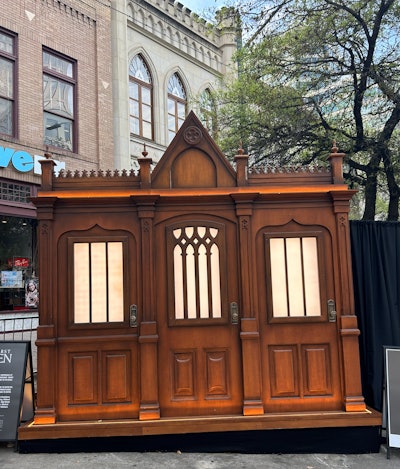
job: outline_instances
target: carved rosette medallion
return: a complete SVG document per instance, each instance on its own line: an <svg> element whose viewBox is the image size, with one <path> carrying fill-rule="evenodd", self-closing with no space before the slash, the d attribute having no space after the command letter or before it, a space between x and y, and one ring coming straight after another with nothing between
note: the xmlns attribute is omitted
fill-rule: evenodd
<svg viewBox="0 0 400 469"><path fill-rule="evenodd" d="M191 145L193 145L197 144L201 141L202 137L202 133L200 129L197 127L193 126L189 126L186 130L184 134L184 138L187 143Z"/></svg>

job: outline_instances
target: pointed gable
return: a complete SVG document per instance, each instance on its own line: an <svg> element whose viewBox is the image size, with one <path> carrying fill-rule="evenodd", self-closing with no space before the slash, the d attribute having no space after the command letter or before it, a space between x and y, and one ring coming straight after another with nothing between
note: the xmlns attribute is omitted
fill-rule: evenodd
<svg viewBox="0 0 400 469"><path fill-rule="evenodd" d="M192 110L188 116L152 173L152 188L197 188L232 187L236 186L236 173Z"/></svg>

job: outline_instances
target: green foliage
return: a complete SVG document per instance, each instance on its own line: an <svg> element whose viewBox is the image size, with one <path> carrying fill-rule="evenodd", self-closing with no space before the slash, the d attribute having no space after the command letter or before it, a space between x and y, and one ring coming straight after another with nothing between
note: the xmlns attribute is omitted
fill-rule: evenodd
<svg viewBox="0 0 400 469"><path fill-rule="evenodd" d="M397 219L400 193L398 177L399 159L397 143L400 115L400 0L383 0L379 2L352 0L301 0L261 1L257 0L242 4L241 11L247 41L237 56L239 72L238 79L225 85L215 98L218 103L219 143L223 150L232 156L235 152L241 140L253 163L274 161L279 164L325 158L330 149L333 139L337 140L341 150L346 152L349 169L347 173L349 183L361 189L364 196L364 219L373 219L377 210L377 200L383 200L387 207L388 219ZM378 212L384 207L381 203Z"/></svg>

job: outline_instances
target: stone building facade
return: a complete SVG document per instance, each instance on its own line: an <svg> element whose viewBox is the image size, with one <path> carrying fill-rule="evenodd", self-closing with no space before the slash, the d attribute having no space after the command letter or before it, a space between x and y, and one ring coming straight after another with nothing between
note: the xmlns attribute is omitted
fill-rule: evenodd
<svg viewBox="0 0 400 469"><path fill-rule="evenodd" d="M142 153L144 145L153 161L158 161L183 119L182 112L186 115L191 109L201 114L198 103L199 97L205 107L213 105L209 100L208 92L218 87L223 76L237 73L232 57L237 48L238 30L236 17L232 9L225 8L216 13L215 23L211 24L200 18L193 12L177 1L165 0L114 0L112 12L114 123L115 164L117 168L135 168L137 159ZM137 96L144 92L145 97Z"/></svg>

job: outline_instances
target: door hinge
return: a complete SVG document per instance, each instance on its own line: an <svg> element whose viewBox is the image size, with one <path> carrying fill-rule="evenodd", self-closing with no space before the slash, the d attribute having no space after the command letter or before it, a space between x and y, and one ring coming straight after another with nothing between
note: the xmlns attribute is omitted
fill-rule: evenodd
<svg viewBox="0 0 400 469"><path fill-rule="evenodd" d="M335 302L333 299L329 299L327 303L328 305L328 321L331 322L336 322L337 313L336 310L335 306Z"/></svg>
<svg viewBox="0 0 400 469"><path fill-rule="evenodd" d="M137 327L137 305L132 304L130 307L130 313L129 317L130 323L130 327Z"/></svg>
<svg viewBox="0 0 400 469"><path fill-rule="evenodd" d="M238 305L236 302L232 302L230 305L230 309L231 323L234 324L238 324L239 320L239 316Z"/></svg>

